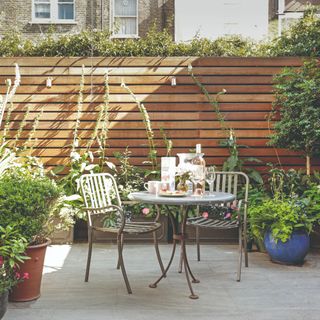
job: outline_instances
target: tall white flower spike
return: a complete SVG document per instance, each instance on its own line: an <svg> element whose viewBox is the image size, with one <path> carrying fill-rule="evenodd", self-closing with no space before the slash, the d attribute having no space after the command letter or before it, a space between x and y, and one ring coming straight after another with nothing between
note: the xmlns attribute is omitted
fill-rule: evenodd
<svg viewBox="0 0 320 320"><path fill-rule="evenodd" d="M10 102L11 102L13 97L16 92L16 91L20 84L21 80L20 72L18 64L15 64L15 79L14 84L11 90L10 90L5 94L4 99L0 94L0 127L1 125L6 107L9 101ZM9 83L10 79L7 80L8 87L10 87L11 83Z"/></svg>

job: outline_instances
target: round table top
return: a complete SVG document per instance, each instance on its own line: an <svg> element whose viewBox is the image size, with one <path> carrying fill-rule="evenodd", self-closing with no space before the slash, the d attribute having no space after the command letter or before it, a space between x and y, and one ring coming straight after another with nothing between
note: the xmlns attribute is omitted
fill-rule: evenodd
<svg viewBox="0 0 320 320"><path fill-rule="evenodd" d="M149 192L134 192L129 195L130 199L146 203L164 205L206 205L214 203L225 203L233 201L235 197L232 193L218 192L214 192L211 194L206 193L202 196L198 196L190 195L179 197L173 196L171 197L167 196L163 196L147 193Z"/></svg>

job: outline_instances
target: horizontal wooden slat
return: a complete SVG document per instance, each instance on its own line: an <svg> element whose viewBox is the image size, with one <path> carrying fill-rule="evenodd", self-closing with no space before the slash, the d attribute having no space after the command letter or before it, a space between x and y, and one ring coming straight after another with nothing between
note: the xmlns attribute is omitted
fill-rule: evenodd
<svg viewBox="0 0 320 320"><path fill-rule="evenodd" d="M70 148L42 148L34 150L34 154L43 156L64 157L70 155ZM246 148L240 149L242 156L252 157L257 156L276 156L275 150L272 148ZM225 148L203 148L203 151L207 157L223 156L226 157L229 155L229 151ZM132 147L132 145L130 149L133 157L137 157L141 155L147 155L149 149L146 147ZM277 152L279 156L296 156L300 155L297 152L279 149ZM184 147L182 148L173 148L172 153L175 154L180 153L184 153L190 151ZM107 154L111 155L115 152L119 152L123 151L123 148L108 148ZM158 148L158 156L166 156L166 148ZM98 151L98 148L92 148L92 151ZM82 149L78 150L84 152L86 149L80 150Z"/></svg>
<svg viewBox="0 0 320 320"><path fill-rule="evenodd" d="M216 147L220 146L220 139L205 139L191 138L185 139L179 138L175 138L173 142L174 147L181 147L194 148L196 143L201 143L204 148L212 147ZM57 148L68 147L72 145L73 141L72 139L54 139L50 140L37 138L37 141L33 142L33 146L40 148ZM238 143L250 147L265 147L269 139L238 139ZM128 140L116 138L108 139L108 146L111 148L124 148L128 146ZM145 139L131 138L130 141L130 145L138 147L143 146L147 146L148 142L146 138ZM83 139L79 142L79 148L85 148L88 144L91 139L87 138ZM165 147L165 143L163 139L158 138L154 140L157 147ZM95 140L92 144L92 148L98 148L98 144ZM22 144L27 140L22 138L19 143Z"/></svg>
<svg viewBox="0 0 320 320"><path fill-rule="evenodd" d="M183 66L187 67L190 63L194 66L300 66L301 64L302 58L294 57L290 57L261 58L245 58L229 57L225 58L221 57L217 58L218 57L199 58L195 57L133 57L135 58L127 57L75 57L39 57L35 58L31 57L0 58L0 66L11 66L15 63L17 63L21 66L40 66L80 66L84 65L105 66L133 66L137 67L150 66Z"/></svg>
<svg viewBox="0 0 320 320"><path fill-rule="evenodd" d="M227 133L219 129L215 130L210 130L196 129L192 129L184 130L166 129L167 134L174 140L176 138L194 139L203 138L209 138L216 139L220 138L225 139L228 135ZM59 139L64 139L69 138L73 136L73 130L63 130L59 129L45 130L38 129L35 133L34 138ZM125 139L128 141L128 145L130 145L130 138L144 138L146 134L145 130L129 129L131 130L110 130L108 135L110 139L116 138L119 139ZM255 139L266 138L272 133L268 130L242 130L238 129L236 132L238 138L250 138ZM93 130L79 130L79 136L81 139L85 138L89 138L92 134ZM21 137L27 138L31 130L24 130ZM10 136L14 137L17 131L12 129L9 133ZM159 131L155 129L155 136L160 137L161 135Z"/></svg>
<svg viewBox="0 0 320 320"><path fill-rule="evenodd" d="M196 112L165 112L161 111L159 112L149 112L150 119L153 121L174 120L214 120L218 120L218 116L212 111L194 113ZM248 121L255 120L264 121L269 113L265 112L229 112L227 113L223 112L222 114L226 120L235 121L245 120ZM125 112L117 111L109 111L109 119L113 121L118 120L122 120L131 121L135 120L140 122L142 119L142 114L138 111ZM78 118L75 112L51 112L45 114L45 120L50 121L74 121ZM98 111L86 113L81 115L81 121L96 121L99 115ZM20 122L25 116L25 111L19 112L11 112L11 121L16 121ZM27 116L26 121L32 121L37 117L39 112L32 112Z"/></svg>
<svg viewBox="0 0 320 320"><path fill-rule="evenodd" d="M199 87L195 85L186 85L182 84L177 86L173 86L164 84L162 85L134 85L130 86L130 89L137 94L150 94L155 92L158 94L163 94L167 93L172 94L189 93L202 93ZM23 85L18 88L16 94L77 94L79 91L79 87L75 85L54 85L50 88L48 88L43 84L41 85ZM225 84L227 85L208 85L206 88L210 94L216 94L224 90L228 93L268 93L272 93L272 85L231 85ZM104 94L106 88L102 85L96 85L93 87L90 85L85 85L83 92L86 94ZM110 94L125 94L127 92L117 84L113 85L110 85ZM4 94L6 92L6 88L4 86L0 88L0 94Z"/></svg>
<svg viewBox="0 0 320 320"><path fill-rule="evenodd" d="M202 94L158 94L137 94L136 97L139 101L146 103L151 102L180 102L178 103L187 102L207 102L206 97ZM49 102L62 102L66 103L71 102L77 102L79 96L76 94L65 95L53 94L42 94L32 95L22 94L14 96L13 103L24 102L44 103ZM219 102L273 102L274 98L272 94L227 94L225 95L219 95ZM133 98L128 94L111 94L109 102L132 102ZM85 94L83 100L85 102L104 102L104 95L93 95Z"/></svg>
<svg viewBox="0 0 320 320"><path fill-rule="evenodd" d="M227 85L225 84L234 85L246 84L261 85L267 85L272 83L272 75L264 76L266 75L239 75L225 76L221 75L205 76L199 75L198 78L201 83L209 85ZM172 76L141 75L127 76L124 75L120 76L109 75L109 85L119 85L123 82L132 85L154 85L163 84L171 85ZM71 84L79 87L80 76L60 75L55 76L51 76L53 85L69 85ZM22 85L40 85L45 86L48 76L39 75L29 76L22 78ZM96 86L97 85L104 85L104 76L97 76L93 75L85 78L85 83ZM185 84L194 85L194 80L189 76L175 75L177 84ZM14 74L6 76L0 75L0 83L4 83L7 78L14 79Z"/></svg>
<svg viewBox="0 0 320 320"><path fill-rule="evenodd" d="M21 75L30 76L41 74L45 74L46 76L65 75L70 76L81 75L83 71L85 75L105 75L107 71L111 76L116 75L116 76L135 75L163 75L167 76L180 75L189 75L188 68L179 66L171 67L156 67L152 68L148 67L124 67L120 66L108 68L108 66L102 67L93 67L86 65L84 68L71 66L67 67L44 67L40 66L24 67L20 68ZM197 67L193 68L193 73L196 75L272 75L280 72L282 67L267 67L261 66L253 67L238 67L228 66L226 67ZM5 75L14 75L14 69L11 67L0 67L0 74Z"/></svg>
<svg viewBox="0 0 320 320"><path fill-rule="evenodd" d="M181 103L165 103L162 102L158 103L148 103L144 105L149 112L156 111L163 112L168 111L189 112L200 111L198 112L208 111L213 112L214 109L212 105L206 102L202 103L185 102ZM72 103L32 103L25 103L21 102L14 105L16 111L24 112L29 107L31 112L35 112L40 111L43 106L45 111L45 112L49 114L49 112L73 112L77 111L77 106L76 102ZM221 112L236 112L265 111L269 112L272 108L272 104L269 102L259 102L255 103L237 102L225 103L219 102L219 108ZM128 103L111 103L109 106L110 111L114 112L119 111L123 112L134 111L139 111L137 104L132 102ZM83 113L90 112L99 112L104 103L84 103L82 107Z"/></svg>

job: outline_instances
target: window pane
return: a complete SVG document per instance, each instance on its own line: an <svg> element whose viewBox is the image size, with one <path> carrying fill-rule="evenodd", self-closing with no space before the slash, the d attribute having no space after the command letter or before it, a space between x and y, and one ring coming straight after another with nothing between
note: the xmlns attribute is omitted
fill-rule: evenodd
<svg viewBox="0 0 320 320"><path fill-rule="evenodd" d="M136 35L136 18L115 18L115 34L118 35Z"/></svg>
<svg viewBox="0 0 320 320"><path fill-rule="evenodd" d="M34 0L35 3L50 3L50 0Z"/></svg>
<svg viewBox="0 0 320 320"><path fill-rule="evenodd" d="M50 4L35 4L35 17L38 18L46 19L50 18Z"/></svg>
<svg viewBox="0 0 320 320"><path fill-rule="evenodd" d="M115 16L137 16L137 0L115 0Z"/></svg>
<svg viewBox="0 0 320 320"><path fill-rule="evenodd" d="M74 20L74 5L72 4L60 4L60 2L58 6L59 8L58 15L58 19Z"/></svg>

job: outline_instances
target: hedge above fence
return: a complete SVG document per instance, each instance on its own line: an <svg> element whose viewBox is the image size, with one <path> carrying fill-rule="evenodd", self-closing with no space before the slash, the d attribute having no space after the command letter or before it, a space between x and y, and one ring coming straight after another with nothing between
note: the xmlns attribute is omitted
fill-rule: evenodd
<svg viewBox="0 0 320 320"><path fill-rule="evenodd" d="M145 38L137 39L112 39L109 32L105 31L84 31L78 34L66 35L55 37L53 30L44 36L36 40L24 39L21 34L14 32L9 32L0 41L0 56L4 57L11 56L108 56L112 57L141 56L195 56L199 57L218 56L236 56L240 57L255 56L320 56L320 20L316 15L317 7L310 7L305 13L304 18L299 20L296 24L292 25L282 36L267 42L259 43L236 36L225 37L214 40L196 37L189 42L179 43L174 42L171 35L166 29L158 33L156 25L151 29Z"/></svg>

